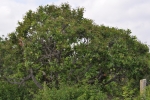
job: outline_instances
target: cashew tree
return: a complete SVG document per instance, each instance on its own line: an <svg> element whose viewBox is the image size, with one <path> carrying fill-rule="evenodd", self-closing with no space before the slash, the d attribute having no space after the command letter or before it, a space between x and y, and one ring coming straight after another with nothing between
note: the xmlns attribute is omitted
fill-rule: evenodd
<svg viewBox="0 0 150 100"><path fill-rule="evenodd" d="M79 8L75 9L71 8L69 4L62 4L59 6L53 5L39 6L36 11L29 10L23 18L24 21L18 22L18 26L15 31L9 34L7 39L0 41L1 48L0 49L0 57L1 78L11 83L21 85L27 85L30 83L34 83L38 88L42 89L43 81L50 87L56 87L58 90L60 83L71 84L81 83L92 84L97 83L104 86L113 82L121 83L125 79L134 79L138 81L147 74L149 74L149 49L147 45L142 43L138 41L136 37L131 35L131 31L112 27L107 27L103 25L98 25L94 23L91 19L84 18L84 8Z"/></svg>

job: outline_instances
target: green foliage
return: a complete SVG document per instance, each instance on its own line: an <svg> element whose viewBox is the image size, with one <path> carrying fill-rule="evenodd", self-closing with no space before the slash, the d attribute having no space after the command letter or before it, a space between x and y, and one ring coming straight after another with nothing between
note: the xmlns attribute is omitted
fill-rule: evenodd
<svg viewBox="0 0 150 100"><path fill-rule="evenodd" d="M29 100L31 98L28 91L24 88L26 87L20 87L20 88L16 85L11 85L5 82L0 82L0 100Z"/></svg>
<svg viewBox="0 0 150 100"><path fill-rule="evenodd" d="M122 87L122 92L123 90L122 97L122 98L127 99L132 99L136 96L137 90L139 90L137 87L133 86L133 82L136 82L132 80L128 82L127 82L125 86ZM134 88L133 89L133 87L134 87Z"/></svg>
<svg viewBox="0 0 150 100"><path fill-rule="evenodd" d="M73 86L63 85L61 86L59 90L58 90L55 88L49 89L51 88L48 88L44 83L44 89L39 91L40 92L36 94L34 100L106 100L106 95L101 92L100 89L97 88L93 86L87 86L89 85L82 86L78 86L77 84Z"/></svg>
<svg viewBox="0 0 150 100"><path fill-rule="evenodd" d="M123 83L118 85L115 83L112 84L112 83L108 86L111 86L112 89L108 88L110 89L107 89L108 92L111 97L113 97L113 99L118 100L131 100L137 96L139 90L138 86L135 86L134 82L136 81L132 79L133 80L125 80L127 81Z"/></svg>
<svg viewBox="0 0 150 100"><path fill-rule="evenodd" d="M138 96L139 97L134 98L134 100L150 100L150 86L147 86L146 89L145 93Z"/></svg>

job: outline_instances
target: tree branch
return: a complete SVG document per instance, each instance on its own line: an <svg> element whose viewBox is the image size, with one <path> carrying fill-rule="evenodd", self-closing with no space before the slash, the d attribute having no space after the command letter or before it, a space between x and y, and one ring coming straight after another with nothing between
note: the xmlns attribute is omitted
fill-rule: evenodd
<svg viewBox="0 0 150 100"><path fill-rule="evenodd" d="M14 78L13 80L15 81L12 81L12 79L9 79L4 76L4 80L5 78L9 83L14 84L18 84L20 88L20 86L24 83L25 83L25 81L29 80L31 78L38 88L43 89L42 85L38 82L33 74L33 72L32 68L28 71L30 71L30 74L28 75L24 78L23 78L21 82L16 82Z"/></svg>
<svg viewBox="0 0 150 100"><path fill-rule="evenodd" d="M42 85L38 82L33 74L33 70L31 68L30 70L30 74L33 81L36 85L38 88L43 89Z"/></svg>

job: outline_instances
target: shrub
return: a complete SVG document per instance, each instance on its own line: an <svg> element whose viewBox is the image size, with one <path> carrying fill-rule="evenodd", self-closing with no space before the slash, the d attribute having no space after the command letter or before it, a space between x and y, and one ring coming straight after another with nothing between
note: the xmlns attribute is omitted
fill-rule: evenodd
<svg viewBox="0 0 150 100"><path fill-rule="evenodd" d="M44 87L44 89L39 91L37 95L36 93L35 96L34 100L106 100L106 95L100 91L101 90L93 86L86 85L84 86L85 85L80 86L76 85L73 86L61 85L60 89L57 90L56 88L51 88L53 89L48 88L45 84Z"/></svg>
<svg viewBox="0 0 150 100"><path fill-rule="evenodd" d="M5 82L0 82L0 100L29 100L30 98L29 94L25 88L26 87L19 87L16 85L9 84Z"/></svg>

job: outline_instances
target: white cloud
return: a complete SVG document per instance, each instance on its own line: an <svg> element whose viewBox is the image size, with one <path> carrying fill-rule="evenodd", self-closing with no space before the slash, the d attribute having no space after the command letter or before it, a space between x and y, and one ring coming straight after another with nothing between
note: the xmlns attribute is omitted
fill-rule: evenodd
<svg viewBox="0 0 150 100"><path fill-rule="evenodd" d="M37 7L33 4L32 3L28 4L24 4L20 2L16 2L12 0L13 1L9 0L3 0L2 2L1 0L0 7L0 14L1 12L0 19L0 36L2 35L6 35L11 32L15 31L15 27L17 26L17 22L23 18L23 14L24 16L25 14L29 9L33 9Z"/></svg>
<svg viewBox="0 0 150 100"><path fill-rule="evenodd" d="M132 35L136 35L140 41L141 40L143 42L147 42L150 46L150 39L149 41L150 33L149 35L150 17L150 0L56 0L48 1L50 0L45 0L45 2L44 4L44 0L39 0L41 1L35 0L2 0L4 1L0 3L0 13L2 14L0 17L0 35L3 34L7 34L15 30L16 25L17 21L21 19L29 9L34 9L38 7L40 5L46 4L46 2L51 2L48 4L52 4L53 3L58 5L62 3L67 2L74 8L79 7L83 7L85 8L85 12L84 16L88 18L93 19L95 23L100 24L98 25L103 24L107 26L111 26L126 29L131 29L132 33Z"/></svg>

